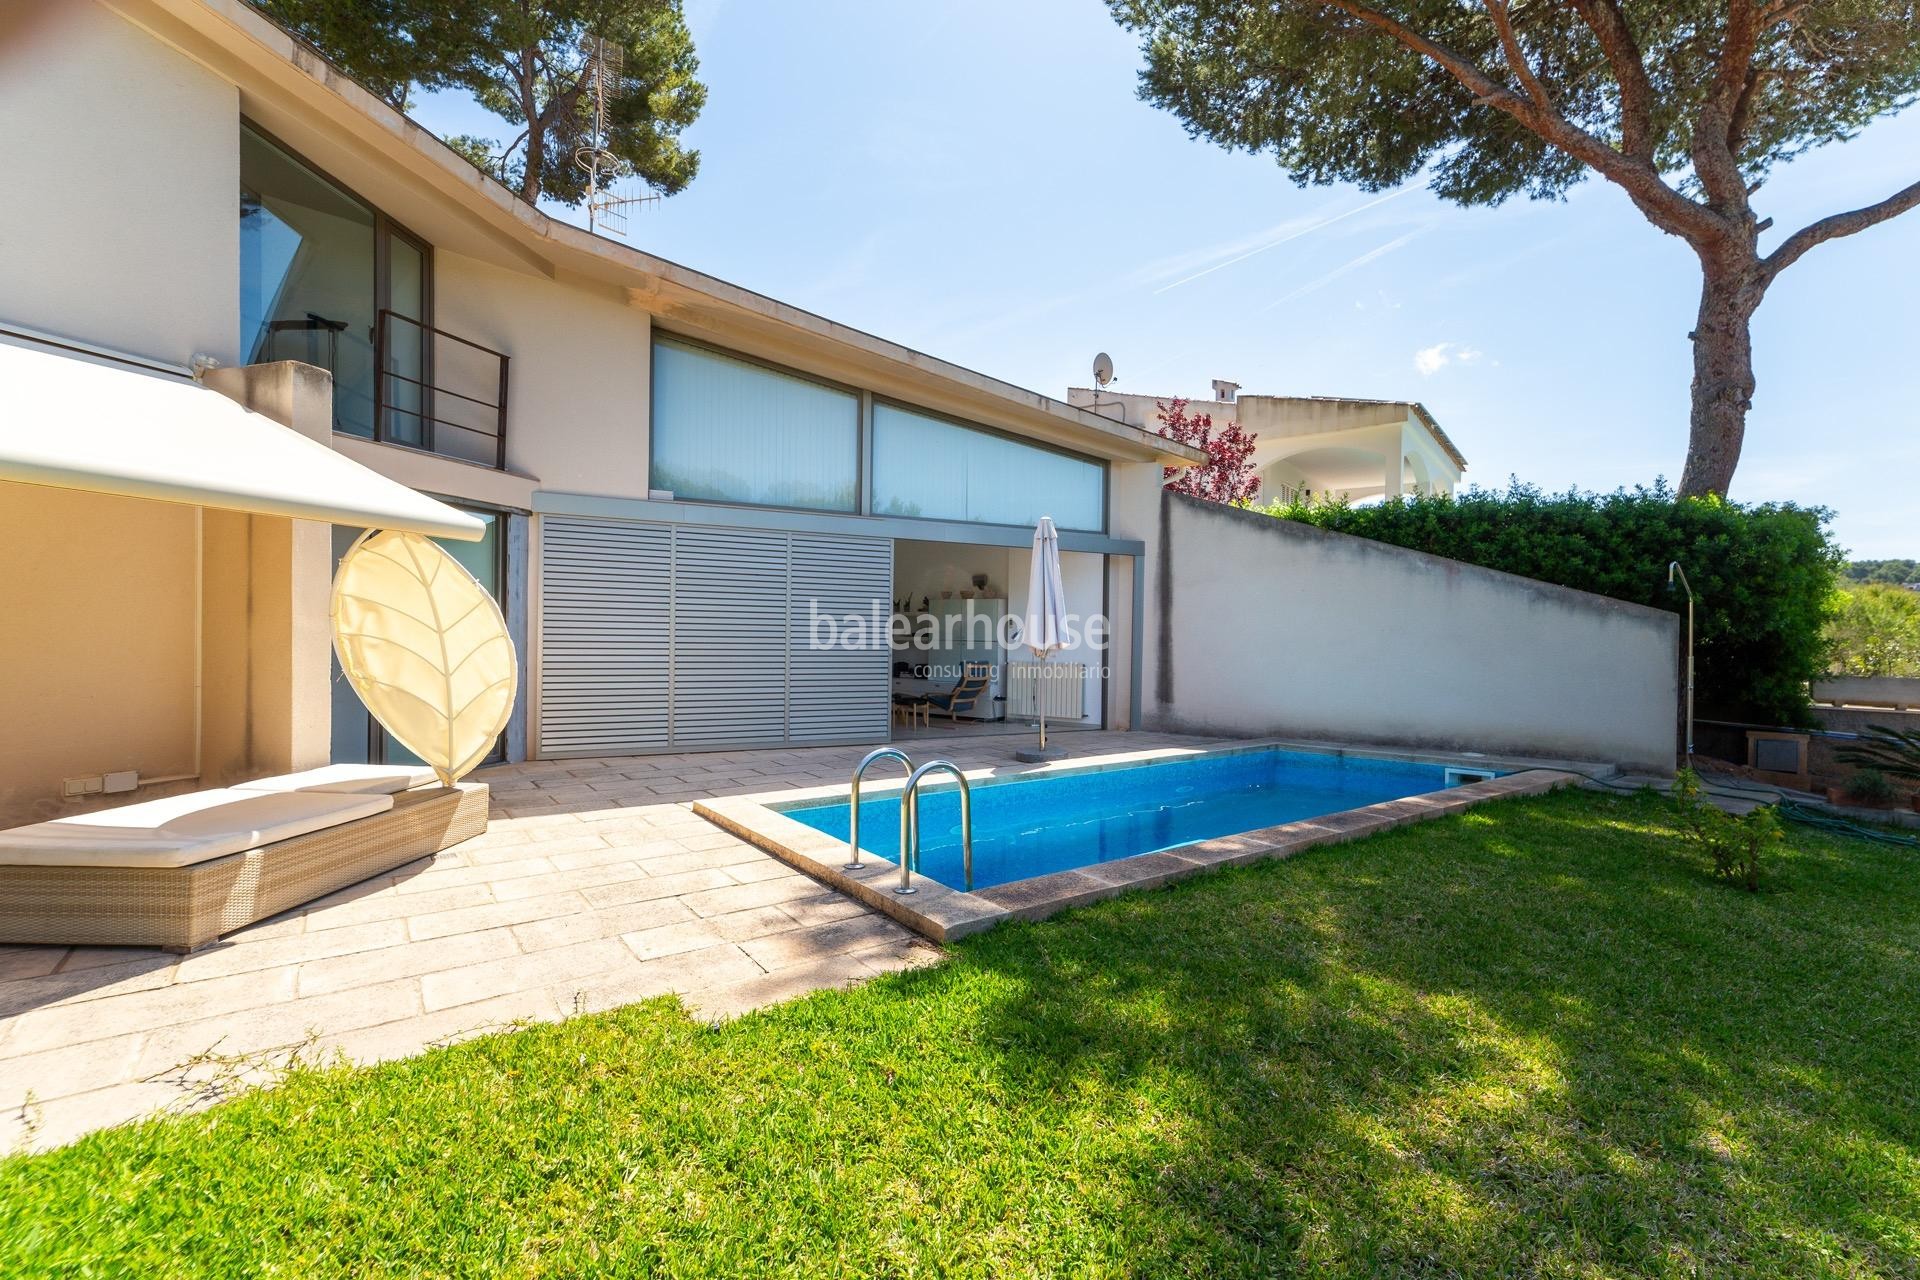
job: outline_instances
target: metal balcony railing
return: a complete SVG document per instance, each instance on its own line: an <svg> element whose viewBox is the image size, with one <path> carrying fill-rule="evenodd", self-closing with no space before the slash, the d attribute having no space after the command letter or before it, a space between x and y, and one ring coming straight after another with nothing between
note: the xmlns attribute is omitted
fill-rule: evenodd
<svg viewBox="0 0 1920 1280"><path fill-rule="evenodd" d="M510 358L506 354L384 308L376 314L375 439L501 469L506 467L507 415Z"/></svg>

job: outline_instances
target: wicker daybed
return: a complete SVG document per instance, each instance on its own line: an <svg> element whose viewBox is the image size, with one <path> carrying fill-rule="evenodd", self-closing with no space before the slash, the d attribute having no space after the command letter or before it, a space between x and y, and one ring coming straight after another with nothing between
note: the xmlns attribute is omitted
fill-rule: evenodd
<svg viewBox="0 0 1920 1280"><path fill-rule="evenodd" d="M0 832L0 943L147 945L188 952L245 926L483 833L488 819L488 789L481 783L436 784L430 771L385 770L363 766L334 766L235 788L194 793Z"/></svg>

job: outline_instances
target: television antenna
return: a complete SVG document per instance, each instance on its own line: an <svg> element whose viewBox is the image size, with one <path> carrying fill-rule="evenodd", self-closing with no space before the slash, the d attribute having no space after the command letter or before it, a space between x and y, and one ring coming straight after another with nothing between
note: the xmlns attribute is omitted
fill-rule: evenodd
<svg viewBox="0 0 1920 1280"><path fill-rule="evenodd" d="M1092 372L1097 387L1104 388L1114 380L1114 368L1112 359L1106 352L1100 352L1094 357Z"/></svg>
<svg viewBox="0 0 1920 1280"><path fill-rule="evenodd" d="M614 186L620 175L620 161L606 144L609 94L616 89L623 76L624 52L619 44L591 35L582 40L581 47L585 60L582 72L592 116L592 130L586 145L576 148L573 163L587 175L586 207L590 234L603 230L624 237L627 233L627 212L631 207L659 202L659 194L624 195Z"/></svg>

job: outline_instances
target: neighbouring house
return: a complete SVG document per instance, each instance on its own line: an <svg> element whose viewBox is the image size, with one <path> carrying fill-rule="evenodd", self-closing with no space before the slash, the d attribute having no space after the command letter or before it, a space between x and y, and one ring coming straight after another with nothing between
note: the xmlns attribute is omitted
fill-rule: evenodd
<svg viewBox="0 0 1920 1280"><path fill-rule="evenodd" d="M1222 523L1163 494L1163 471L1203 456L1157 434L1150 411L1052 400L546 217L238 0L17 0L0 10L0 113L13 180L0 191L0 529L8 608L0 619L0 826L318 764L403 760L330 665L329 586L336 559L365 526L435 533L501 603L523 664L522 697L495 755L506 760L879 742L897 733L894 695L981 658L976 630L910 642L819 644L821 618L1004 617L1022 608L1033 521L1049 514L1059 527L1068 612L1106 624L1051 660L1052 678L1009 655L968 715L1123 728L1165 726L1503 750L1655 764L1672 758L1673 619L1355 540ZM1451 486L1463 463L1417 406L1366 406L1248 398L1300 430L1246 424L1285 446L1286 483L1367 492L1356 458L1385 455L1421 485ZM1296 644L1303 606L1325 644ZM47 129L46 103L112 105L66 112Z"/></svg>
<svg viewBox="0 0 1920 1280"><path fill-rule="evenodd" d="M1212 398L1188 400L1188 415L1210 415L1216 424L1235 422L1257 437L1252 459L1261 482L1261 501L1339 496L1351 501L1408 494L1453 494L1466 468L1466 459L1424 406L1416 402L1312 396L1243 395L1237 383L1215 379ZM1159 409L1175 397L1116 392L1108 388L1073 387L1068 390L1068 402L1148 430L1160 429Z"/></svg>

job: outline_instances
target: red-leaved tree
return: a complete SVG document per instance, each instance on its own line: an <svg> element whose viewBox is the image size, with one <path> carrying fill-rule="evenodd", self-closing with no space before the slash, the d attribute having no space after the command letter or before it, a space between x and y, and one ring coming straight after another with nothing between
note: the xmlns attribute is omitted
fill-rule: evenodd
<svg viewBox="0 0 1920 1280"><path fill-rule="evenodd" d="M1258 494L1262 485L1251 460L1257 438L1231 420L1216 430L1210 413L1187 414L1187 399L1174 399L1171 403L1157 402L1160 435L1203 450L1209 457L1206 463L1187 468L1165 468L1165 488L1212 502L1235 505L1250 503Z"/></svg>

